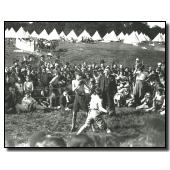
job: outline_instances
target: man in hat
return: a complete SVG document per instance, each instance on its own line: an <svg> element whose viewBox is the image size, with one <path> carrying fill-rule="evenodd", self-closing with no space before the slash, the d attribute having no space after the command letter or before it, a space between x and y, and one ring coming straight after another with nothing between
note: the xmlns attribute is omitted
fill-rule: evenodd
<svg viewBox="0 0 170 170"><path fill-rule="evenodd" d="M108 66L104 71L104 75L101 76L99 80L99 87L102 91L103 104L104 108L108 108L109 115L113 115L115 112L115 107L114 103L113 98L117 91L117 87L115 77L110 74L110 69Z"/></svg>

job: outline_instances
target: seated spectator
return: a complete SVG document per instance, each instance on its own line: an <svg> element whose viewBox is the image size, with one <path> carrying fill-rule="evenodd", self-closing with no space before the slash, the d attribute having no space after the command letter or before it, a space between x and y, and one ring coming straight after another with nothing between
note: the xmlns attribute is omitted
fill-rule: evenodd
<svg viewBox="0 0 170 170"><path fill-rule="evenodd" d="M126 103L126 100L129 94L129 85L128 81L124 81L123 83L123 80L117 88L118 91L117 92L114 97L114 103L119 107L120 107Z"/></svg>
<svg viewBox="0 0 170 170"><path fill-rule="evenodd" d="M152 102L150 93L146 93L144 97L141 101L141 105L138 106L137 105L136 110L140 110L144 109L144 110L149 108L150 106L151 108Z"/></svg>
<svg viewBox="0 0 170 170"><path fill-rule="evenodd" d="M127 107L131 107L135 105L135 101L134 96L135 95L131 94L131 98L126 100L126 105Z"/></svg>
<svg viewBox="0 0 170 170"><path fill-rule="evenodd" d="M71 110L73 107L73 101L71 96L69 95L67 90L64 90L62 95L60 97L60 106L62 110Z"/></svg>
<svg viewBox="0 0 170 170"><path fill-rule="evenodd" d="M163 93L163 89L162 88L158 88L156 92L154 99L153 97L153 102L152 107L151 107L145 110L148 111L155 111L161 109L162 106L164 102L165 96Z"/></svg>
<svg viewBox="0 0 170 170"><path fill-rule="evenodd" d="M39 105L35 99L31 97L31 93L29 92L28 91L25 95L25 96L22 100L21 104L17 103L15 107L16 108L16 112L19 113L25 112L29 112L33 111L37 109L38 110L44 110L46 107Z"/></svg>

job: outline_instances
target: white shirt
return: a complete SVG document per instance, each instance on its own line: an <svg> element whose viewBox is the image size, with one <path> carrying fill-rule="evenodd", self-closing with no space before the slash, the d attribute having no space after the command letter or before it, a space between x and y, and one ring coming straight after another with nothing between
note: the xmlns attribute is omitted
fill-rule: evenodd
<svg viewBox="0 0 170 170"><path fill-rule="evenodd" d="M92 94L91 97L90 105L90 109L96 109L100 111L100 112L104 112L107 113L107 110L103 108L102 103L102 99L97 95Z"/></svg>
<svg viewBox="0 0 170 170"><path fill-rule="evenodd" d="M24 82L24 90L27 91L28 90L33 91L34 90L33 83L29 81L30 82Z"/></svg>
<svg viewBox="0 0 170 170"><path fill-rule="evenodd" d="M79 84L80 81L75 79L76 80L72 80L72 91L74 91L78 88Z"/></svg>
<svg viewBox="0 0 170 170"><path fill-rule="evenodd" d="M16 82L15 85L18 91L21 93L24 91L23 86L23 84L21 83Z"/></svg>

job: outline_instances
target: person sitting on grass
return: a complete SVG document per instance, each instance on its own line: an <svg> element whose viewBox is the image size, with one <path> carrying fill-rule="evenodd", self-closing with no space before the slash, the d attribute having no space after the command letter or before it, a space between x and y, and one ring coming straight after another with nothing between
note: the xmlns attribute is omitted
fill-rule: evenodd
<svg viewBox="0 0 170 170"><path fill-rule="evenodd" d="M93 125L94 120L100 129L104 129L107 133L111 133L110 129L107 126L102 116L102 113L107 113L107 110L103 108L102 103L101 95L102 93L100 89L98 87L95 91L95 93L91 95L90 108L90 112L89 110L88 116L85 123L79 130L77 133L77 135L81 134L85 129Z"/></svg>
<svg viewBox="0 0 170 170"><path fill-rule="evenodd" d="M150 93L147 92L144 97L141 101L141 105L137 106L136 109L137 110L144 110L149 108L150 106L151 108L152 102Z"/></svg>
<svg viewBox="0 0 170 170"><path fill-rule="evenodd" d="M126 102L126 106L129 107L133 107L135 105L135 101L134 96L135 95L131 94L131 98L127 99Z"/></svg>
<svg viewBox="0 0 170 170"><path fill-rule="evenodd" d="M31 94L30 92L26 92L25 96L22 100L21 104L17 103L15 107L16 108L16 112L19 113L25 112L29 112L33 111L37 109L38 110L45 110L46 108L45 106L39 105L37 101L32 97L31 98Z"/></svg>
<svg viewBox="0 0 170 170"><path fill-rule="evenodd" d="M151 107L145 110L148 111L155 111L161 109L162 106L164 102L165 96L163 93L164 91L164 89L160 88L158 88L155 94L155 98L154 96L153 101L152 107Z"/></svg>
<svg viewBox="0 0 170 170"><path fill-rule="evenodd" d="M125 102L128 96L129 96L129 92L130 88L129 90L129 85L128 81L124 81L120 82L120 84L117 88L118 90L114 97L114 103L119 107L120 107L125 104Z"/></svg>

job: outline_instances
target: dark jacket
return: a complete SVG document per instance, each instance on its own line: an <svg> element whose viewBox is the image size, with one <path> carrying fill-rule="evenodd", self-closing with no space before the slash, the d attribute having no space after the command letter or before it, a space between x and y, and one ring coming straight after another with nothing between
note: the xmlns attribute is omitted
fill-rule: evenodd
<svg viewBox="0 0 170 170"><path fill-rule="evenodd" d="M105 92L109 92L110 95L114 95L117 91L117 87L115 77L111 75L107 78L106 79L105 75L102 75L99 80L99 87L102 91L102 93Z"/></svg>

